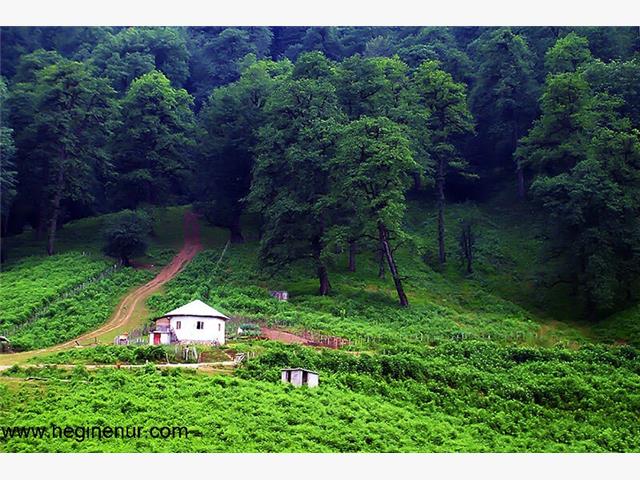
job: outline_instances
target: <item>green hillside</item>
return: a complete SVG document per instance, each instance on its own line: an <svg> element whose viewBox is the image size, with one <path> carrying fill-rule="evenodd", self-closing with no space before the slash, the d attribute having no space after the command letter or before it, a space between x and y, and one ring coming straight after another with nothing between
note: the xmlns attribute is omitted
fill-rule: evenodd
<svg viewBox="0 0 640 480"><path fill-rule="evenodd" d="M524 234L533 230L531 223L502 217L500 209L459 204L447 210L451 219L473 207L479 220L478 254L475 272L468 277L453 258L444 272L434 270L421 250L430 248L429 203L412 202L407 219L409 230L424 242L401 249L397 260L405 276L411 308L399 308L390 278L378 279L376 259L366 253L358 256L356 273L346 270L346 253L336 254L330 264L331 296L317 297L317 281L310 266L301 264L272 278L257 268L257 242L229 246L221 259L227 231L204 228L207 248L148 302L151 311L156 315L198 298L231 315L297 332L304 330L346 338L352 343L338 351L252 340L231 342L227 348L256 355L229 378L203 373L157 372L150 366L140 373L29 368L7 370L0 384L0 407L8 423L33 426L53 424L91 425L106 417L110 422L151 427L159 422L187 426L192 434L188 441L147 439L133 441L11 440L1 448L11 451L351 451L635 451L640 445L640 431L636 423L640 385L638 351L629 346L614 346L620 336L637 343L637 333L618 327L638 312L631 310L596 325L557 319L534 298L528 298L539 241ZM318 390L296 390L279 383L279 368L296 365L314 369L322 376ZM36 357L36 363L103 363L119 358L97 347ZM171 245L162 232L179 231L181 216L167 216L158 236L158 245ZM290 302L279 302L269 296L268 289L288 289ZM84 249L99 241L86 234ZM253 224L247 219L247 238L253 238ZM167 406L178 415L163 419ZM448 241L454 251L455 231L449 233ZM18 262L2 276L16 271L24 262ZM26 383L23 378L35 376L44 380ZM131 271L132 281L142 281L137 272ZM64 227L71 236L76 225ZM117 397L110 395L117 384Z"/></svg>

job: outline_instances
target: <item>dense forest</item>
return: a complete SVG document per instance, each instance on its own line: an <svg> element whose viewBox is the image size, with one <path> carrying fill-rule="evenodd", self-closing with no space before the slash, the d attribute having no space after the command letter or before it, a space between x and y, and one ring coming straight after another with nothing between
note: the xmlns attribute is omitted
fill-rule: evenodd
<svg viewBox="0 0 640 480"><path fill-rule="evenodd" d="M395 252L415 239L406 233L407 198L414 196L434 202L437 236L427 260L437 269L461 254L468 274L473 271L475 235L472 217L461 226L446 224L446 206L467 201L482 203L495 200L545 218L543 262L554 261L544 285L566 285L584 318L615 312L636 301L640 278L640 35L637 28L329 27L19 28L1 30L1 229L3 238L29 231L46 241L48 255L56 253L56 234L69 221L105 213L191 203L211 224L229 229L231 242L244 242L241 216L252 215L260 222L260 262L265 271L276 272L302 262L316 274L321 296L332 292L328 264L335 252L348 252L349 270L356 271L358 255L367 252L378 257L380 275L391 275L400 305L409 306ZM446 245L445 231L459 227L459 253ZM122 226L136 236L141 223L130 219ZM3 243L2 260L11 260L12 251Z"/></svg>

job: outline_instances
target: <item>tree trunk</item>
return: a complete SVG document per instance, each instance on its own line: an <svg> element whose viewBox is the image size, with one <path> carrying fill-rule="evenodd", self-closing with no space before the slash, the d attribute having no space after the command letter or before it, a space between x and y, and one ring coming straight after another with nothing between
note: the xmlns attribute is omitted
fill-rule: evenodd
<svg viewBox="0 0 640 480"><path fill-rule="evenodd" d="M229 226L230 234L230 239L231 243L235 244L239 244L244 243L244 236L243 238L240 222L240 218L238 217L233 219L231 225Z"/></svg>
<svg viewBox="0 0 640 480"><path fill-rule="evenodd" d="M379 264L378 278L383 279L385 278L385 259L383 247L381 242L378 252L378 266Z"/></svg>
<svg viewBox="0 0 640 480"><path fill-rule="evenodd" d="M388 232L385 225L379 222L378 226L380 241L383 248L383 252L388 264L390 272L391 272L398 295L400 304L404 308L409 306L408 300L403 288L402 284L393 255L388 239Z"/></svg>
<svg viewBox="0 0 640 480"><path fill-rule="evenodd" d="M313 256L317 266L317 273L320 285L319 292L320 296L325 296L330 293L331 287L329 280L328 272L326 266L321 259L322 251L321 237L317 237L312 240Z"/></svg>
<svg viewBox="0 0 640 480"><path fill-rule="evenodd" d="M350 241L349 244L349 257L348 270L351 272L356 272L356 254L357 252L356 245L355 241Z"/></svg>
<svg viewBox="0 0 640 480"><path fill-rule="evenodd" d="M439 258L440 265L446 263L445 237L445 221L444 217L445 197L444 191L445 185L445 167L444 160L439 160L436 181L437 204L438 210L438 236Z"/></svg>
<svg viewBox="0 0 640 480"><path fill-rule="evenodd" d="M420 173L421 172L414 172L413 175L414 185L414 189L419 191L420 190L422 189L422 177Z"/></svg>
<svg viewBox="0 0 640 480"><path fill-rule="evenodd" d="M328 272L325 265L322 263L320 263L317 271L320 284L320 288L319 292L321 296L325 296L329 294L331 288L328 275Z"/></svg>
<svg viewBox="0 0 640 480"><path fill-rule="evenodd" d="M9 219L10 211L10 206L8 206L5 211L1 212L0 223L1 223L0 228L2 238L7 236Z"/></svg>
<svg viewBox="0 0 640 480"><path fill-rule="evenodd" d="M54 246L61 202L64 183L64 177L62 169L59 170L56 182L56 187L52 203L52 209L49 226L47 248L47 254L50 256L54 254Z"/></svg>

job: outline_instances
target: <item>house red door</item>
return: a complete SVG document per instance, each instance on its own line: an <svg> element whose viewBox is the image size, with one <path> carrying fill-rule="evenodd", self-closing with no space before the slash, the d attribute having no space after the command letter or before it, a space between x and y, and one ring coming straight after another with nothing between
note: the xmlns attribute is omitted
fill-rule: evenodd
<svg viewBox="0 0 640 480"><path fill-rule="evenodd" d="M159 345L161 342L161 333L154 333L154 337L153 341L154 345Z"/></svg>

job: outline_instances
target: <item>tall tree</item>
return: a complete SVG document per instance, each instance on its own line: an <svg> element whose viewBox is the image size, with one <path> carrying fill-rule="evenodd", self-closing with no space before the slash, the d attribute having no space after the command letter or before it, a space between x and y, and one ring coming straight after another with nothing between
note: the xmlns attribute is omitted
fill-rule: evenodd
<svg viewBox="0 0 640 480"><path fill-rule="evenodd" d="M541 115L519 147L517 153L519 161L529 166L536 174L531 188L534 198L550 215L554 255L562 259L555 283L567 283L573 286L574 292L582 297L587 315L593 318L599 313L616 307L633 297L633 286L640 277L640 223L640 135L625 114L624 101L608 91L598 91L598 84L591 85L587 78L588 62L577 63L564 54L560 73L548 75L541 101Z"/></svg>
<svg viewBox="0 0 640 480"><path fill-rule="evenodd" d="M571 32L557 41L548 51L545 56L545 65L549 73L554 74L568 72L575 72L580 67L593 60L589 47L588 39L580 36L573 32Z"/></svg>
<svg viewBox="0 0 640 480"><path fill-rule="evenodd" d="M397 238L402 236L401 224L405 207L405 193L411 182L411 173L419 167L413 160L409 144L400 127L386 117L373 118L363 117L350 123L342 131L335 159L332 163L332 182L335 202L352 213L346 227L354 226L360 229L360 236L375 234L382 248L384 257L394 281L400 304L406 308L409 304L394 256L393 235Z"/></svg>
<svg viewBox="0 0 640 480"><path fill-rule="evenodd" d="M112 186L114 203L122 207L133 208L144 202L155 204L165 204L171 200L186 194L186 184L191 172L191 149L195 143L196 128L194 115L192 111L193 99L184 89L174 88L167 77L161 72L152 71L135 80L131 85L121 103L122 111L122 123L114 134L113 149L117 178Z"/></svg>
<svg viewBox="0 0 640 480"><path fill-rule="evenodd" d="M254 163L254 150L258 141L258 130L266 121L265 105L268 97L281 76L290 73L290 62L259 61L249 66L238 81L214 90L199 114L199 121L204 130L199 149L197 185L197 197L199 201L196 206L212 224L229 229L231 241L235 243L242 242L243 237L240 225L240 217L244 210L243 200L249 192L251 173Z"/></svg>
<svg viewBox="0 0 640 480"><path fill-rule="evenodd" d="M329 192L329 163L332 156L337 133L337 126L342 119L334 88L329 82L306 78L282 80L269 97L265 109L268 119L264 127L260 129L259 140L249 200L254 210L262 213L264 227L260 247L260 257L263 265L271 269L279 269L301 260L310 260L314 265L319 282L319 295L326 295L331 291L325 256L325 234L331 223L331 210L327 203Z"/></svg>
<svg viewBox="0 0 640 480"><path fill-rule="evenodd" d="M30 54L23 55L17 67L17 72L14 78L20 81L13 84L7 102L8 107L7 112L8 116L7 123L11 125L14 130L14 140L16 148L17 181L20 187L17 191L14 207L10 213L7 226L14 231L20 231L25 223L30 223L36 230L39 239L43 237L46 229L47 212L44 188L46 181L46 169L47 159L39 155L40 151L37 147L39 139L33 129L35 117L37 113L36 94L36 76L38 71L61 60L58 54L39 50Z"/></svg>
<svg viewBox="0 0 640 480"><path fill-rule="evenodd" d="M96 172L108 160L104 148L113 125L117 118L113 97L115 93L109 86L106 80L95 78L83 63L62 60L37 72L34 90L35 112L29 131L34 140L32 153L44 163L43 190L47 202L45 206L48 218L48 231L47 254L52 255L54 251L56 233L64 200L73 203L89 202L93 199L90 187Z"/></svg>
<svg viewBox="0 0 640 480"><path fill-rule="evenodd" d="M450 74L441 70L438 61L427 61L420 65L413 76L413 80L419 100L419 104L429 112L428 127L430 135L430 144L428 153L435 165L434 171L438 214L438 240L439 260L441 264L446 263L444 208L445 210L445 184L447 172L450 168L464 174L467 167L466 161L459 155L456 143L461 137L472 132L474 128L473 121L467 105L466 88L464 84L455 82Z"/></svg>
<svg viewBox="0 0 640 480"><path fill-rule="evenodd" d="M190 27L189 31L189 46L191 51L189 89L195 97L197 107L205 101L213 88L225 85L238 80L241 74L245 57L249 54L257 59L268 59L273 35L270 29L266 27L232 28L207 27Z"/></svg>
<svg viewBox="0 0 640 480"><path fill-rule="evenodd" d="M124 93L133 81L144 74L156 70L163 72L175 87L183 87L189 77L189 54L187 50L184 31L180 28L158 27L130 27L113 34L108 34L104 40L93 50L90 61L96 67L99 74L111 80L112 86L119 92Z"/></svg>
<svg viewBox="0 0 640 480"><path fill-rule="evenodd" d="M510 170L515 164L513 156L519 139L527 131L536 115L536 101L539 94L533 68L533 57L525 39L508 28L501 28L481 37L473 44L479 58L479 69L476 82L470 96L470 103L478 125L478 137L482 142L481 148L488 164ZM517 190L520 198L525 197L525 177L524 170L516 165Z"/></svg>

